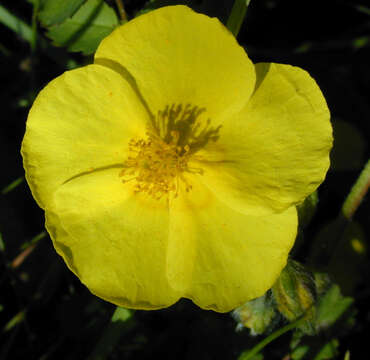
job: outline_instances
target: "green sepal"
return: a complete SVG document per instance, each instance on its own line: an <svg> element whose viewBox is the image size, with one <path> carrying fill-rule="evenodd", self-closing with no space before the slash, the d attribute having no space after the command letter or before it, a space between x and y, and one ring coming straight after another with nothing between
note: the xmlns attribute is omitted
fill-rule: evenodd
<svg viewBox="0 0 370 360"><path fill-rule="evenodd" d="M242 327L246 327L250 329L252 335L257 335L265 333L272 323L277 314L274 305L271 292L270 291L258 298L252 300L239 307L232 312L232 315L239 324L238 328Z"/></svg>
<svg viewBox="0 0 370 360"><path fill-rule="evenodd" d="M284 317L291 322L296 321L299 317L304 316L306 321L300 325L300 330L307 334L313 335L315 332L314 323L315 313L316 289L313 274L302 265L297 262L292 260L288 260L288 263L281 273L280 276L272 288L272 291L277 308Z"/></svg>
<svg viewBox="0 0 370 360"><path fill-rule="evenodd" d="M316 311L314 322L315 330L321 336L307 337L303 332L294 332L290 346L291 350L290 357L293 360L313 359L317 360L334 359L338 354L339 337L347 333L354 325L356 310L352 307L353 303L353 298L343 296L337 284L333 284L326 273L314 273L317 296L317 300L315 304Z"/></svg>

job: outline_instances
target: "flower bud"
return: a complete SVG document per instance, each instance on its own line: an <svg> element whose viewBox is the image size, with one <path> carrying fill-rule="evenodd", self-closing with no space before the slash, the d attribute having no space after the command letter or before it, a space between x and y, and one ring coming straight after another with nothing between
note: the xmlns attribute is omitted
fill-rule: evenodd
<svg viewBox="0 0 370 360"><path fill-rule="evenodd" d="M314 305L316 298L316 290L313 275L299 263L290 259L288 262L277 281L272 288L272 292L279 312L289 321L294 321L299 317L304 315L306 321L300 325L300 329L307 334L314 334L314 325L315 309Z"/></svg>
<svg viewBox="0 0 370 360"><path fill-rule="evenodd" d="M246 327L251 330L251 335L258 335L264 333L272 322L273 318L275 317L276 313L271 294L270 290L264 295L258 298L252 300L239 307L232 312L232 316L238 323L237 329L242 329L240 328Z"/></svg>

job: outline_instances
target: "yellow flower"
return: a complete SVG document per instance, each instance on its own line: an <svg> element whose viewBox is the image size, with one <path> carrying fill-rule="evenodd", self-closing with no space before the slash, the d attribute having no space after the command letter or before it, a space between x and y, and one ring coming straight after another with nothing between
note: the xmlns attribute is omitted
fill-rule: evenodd
<svg viewBox="0 0 370 360"><path fill-rule="evenodd" d="M156 309L169 306L182 297L191 299L202 308L225 312L261 295L272 286L285 264L296 235L297 219L295 206L316 189L323 180L329 165L328 155L332 142L328 108L319 88L307 72L295 67L278 64L253 64L231 34L218 20L196 13L183 5L162 8L143 15L118 28L101 43L95 55L94 64L67 72L51 82L40 92L29 114L22 150L27 180L37 202L45 210L47 227L56 249L68 266L93 293L110 302L129 308Z"/></svg>

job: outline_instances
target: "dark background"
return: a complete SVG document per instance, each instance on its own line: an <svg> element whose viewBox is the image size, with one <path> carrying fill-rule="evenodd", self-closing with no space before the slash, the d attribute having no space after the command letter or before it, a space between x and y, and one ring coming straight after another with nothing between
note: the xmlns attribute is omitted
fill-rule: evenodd
<svg viewBox="0 0 370 360"><path fill-rule="evenodd" d="M238 39L254 62L280 62L299 66L307 70L316 79L326 98L334 121L347 121L362 140L335 129L335 141L333 165L319 191L320 201L318 210L304 238L308 243L321 227L337 215L342 203L368 157L367 141L370 123L370 15L357 10L356 5L369 5L368 1L360 0L355 2L335 0L318 1L252 0ZM0 330L0 359L86 359L111 316L114 306L95 298L67 269L52 247L50 240L46 235L18 267L9 265L22 252L21 245L43 231L43 213L35 203L25 182L11 192L0 195L0 232L6 247L0 258ZM234 331L236 324L229 314L219 314L199 309L189 301L183 300L168 309L148 312L136 311L134 320L123 330L121 340L109 359L236 359L240 352L263 338L250 338L247 330L238 333ZM23 174L20 147L30 103L40 88L66 70L41 51L31 56L30 45L0 23L0 82L1 86L0 141L0 190ZM363 343L360 336L370 332L369 291L355 297L359 320L350 334L345 334L341 339L341 360L345 350L351 349L351 359L363 358L368 345ZM190 4L194 8L212 16L217 16L225 23L233 1L195 0L171 2ZM0 3L28 23L32 22L32 6L26 1L5 0ZM285 335L267 349L266 359L281 359L287 354L290 335ZM363 224L370 223L369 204L365 202L356 213L355 220ZM26 308L26 320L7 332L3 328L15 315ZM144 5L145 1L125 0L126 10L131 16ZM59 49L61 56L71 57L82 64L91 62L91 58L76 54L67 54L63 49ZM349 158L345 164L341 163L340 156ZM299 253L298 258L304 262L305 254ZM365 45L359 46L359 38ZM40 26L40 35L45 31Z"/></svg>

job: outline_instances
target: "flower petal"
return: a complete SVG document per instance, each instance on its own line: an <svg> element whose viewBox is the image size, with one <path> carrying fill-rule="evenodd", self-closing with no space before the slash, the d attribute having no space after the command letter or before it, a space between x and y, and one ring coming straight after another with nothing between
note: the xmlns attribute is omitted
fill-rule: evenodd
<svg viewBox="0 0 370 360"><path fill-rule="evenodd" d="M134 194L132 183L121 184L117 169L108 169L88 176L74 179L59 187L55 193L52 205L46 209L47 219L47 228L53 240L55 248L64 259L70 268L95 295L120 306L139 309L155 309L170 306L181 296L171 288L166 276L166 264L169 222L168 204L166 200L155 200L145 194Z"/></svg>
<svg viewBox="0 0 370 360"><path fill-rule="evenodd" d="M183 284L184 297L190 298L199 306L205 309L210 309L220 312L227 312L239 306L244 302L262 295L273 285L286 263L288 254L295 240L297 229L297 221L296 208L292 207L281 213L267 216L249 216L233 210L215 197L212 192L199 182L192 181L193 189L188 193L180 192L179 197L171 203L170 212L170 232L169 243L173 243L172 248L187 249L183 257L179 249L176 257L172 256L173 271L168 271L172 276L171 281ZM183 266L182 271L179 263Z"/></svg>
<svg viewBox="0 0 370 360"><path fill-rule="evenodd" d="M57 187L72 177L110 166L118 166L125 160L128 140L135 135L142 136L145 132L145 125L150 117L130 85L120 76L111 70L99 65L91 65L76 70L68 71L48 84L40 93L33 105L28 117L26 132L22 145L22 152L27 179L35 198L41 207L45 207L50 200Z"/></svg>
<svg viewBox="0 0 370 360"><path fill-rule="evenodd" d="M255 85L255 73L253 65L242 48L237 43L233 35L222 25L218 19L195 13L186 6L172 6L161 8L135 18L123 26L118 28L110 35L102 41L95 55L95 62L110 66L125 75L130 74L134 82L154 115L159 111L172 104L183 105L188 104L206 109L209 117L214 120L240 110L252 93Z"/></svg>
<svg viewBox="0 0 370 360"><path fill-rule="evenodd" d="M204 168L203 182L228 205L241 212L257 215L283 211L289 207L299 203L317 188L324 179L329 166L329 154L332 143L332 128L329 120L330 116L325 100L315 81L302 69L286 65L276 64L256 64L257 84L255 92L247 105L239 115L223 122L218 142L207 144L207 149L200 150L198 158L205 160L199 166Z"/></svg>

